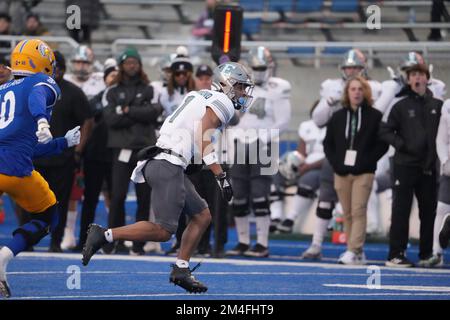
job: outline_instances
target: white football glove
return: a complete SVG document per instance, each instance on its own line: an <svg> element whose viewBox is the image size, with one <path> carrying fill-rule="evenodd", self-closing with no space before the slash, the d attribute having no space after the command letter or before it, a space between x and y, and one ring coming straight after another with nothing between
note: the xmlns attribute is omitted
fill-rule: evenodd
<svg viewBox="0 0 450 320"><path fill-rule="evenodd" d="M327 98L326 100L328 105L330 106L334 106L341 100L342 96L342 90L340 89L334 89Z"/></svg>
<svg viewBox="0 0 450 320"><path fill-rule="evenodd" d="M38 129L36 133L36 135L38 139L38 143L42 143L45 144L49 142L53 139L52 135L50 131L50 126L45 118L43 118L38 121Z"/></svg>
<svg viewBox="0 0 450 320"><path fill-rule="evenodd" d="M65 135L65 139L67 140L68 148L79 144L80 142L80 135L81 137L80 130L80 126L76 126L76 127L68 131L67 132Z"/></svg>

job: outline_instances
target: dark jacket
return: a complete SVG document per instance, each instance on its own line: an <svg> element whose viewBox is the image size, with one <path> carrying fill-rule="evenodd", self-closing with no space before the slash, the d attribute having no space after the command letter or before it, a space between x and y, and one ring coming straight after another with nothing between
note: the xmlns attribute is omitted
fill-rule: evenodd
<svg viewBox="0 0 450 320"><path fill-rule="evenodd" d="M381 112L364 104L355 112L348 108L344 108L334 113L327 126L326 136L323 143L326 156L333 168L335 173L342 176L350 174L357 175L368 173L375 173L377 162L387 151L388 145L378 138L379 125L382 118ZM351 145L350 120L353 115L357 118L357 127L352 149L357 152L356 160L354 166L350 166L344 165L345 156L347 150L351 149Z"/></svg>
<svg viewBox="0 0 450 320"><path fill-rule="evenodd" d="M92 115L87 97L79 87L72 83L62 78L58 83L61 90L61 98L58 100L53 108L52 115L50 122L50 130L54 138L59 137L64 137L68 130L72 129L76 126L82 126L86 120L92 117ZM34 165L40 167L59 166L63 166L72 161L74 158L75 147L67 148L60 154L49 157L41 158L34 160Z"/></svg>
<svg viewBox="0 0 450 320"><path fill-rule="evenodd" d="M108 137L108 127L104 120L103 111L105 106L103 104L103 97L107 92L108 89L102 91L92 98L89 102L91 107L91 111L94 118L94 126L91 134L87 142L85 147L83 156L85 160L92 161L104 162L109 163L112 161L112 150L107 147Z"/></svg>
<svg viewBox="0 0 450 320"><path fill-rule="evenodd" d="M386 119L384 119L380 127L380 137L395 148L394 163L400 165L420 167L427 171L436 169L437 154L436 149L436 137L441 113L442 101L432 97L432 93L428 90L424 96L420 96L407 86L401 90L397 97L404 97L393 105Z"/></svg>
<svg viewBox="0 0 450 320"><path fill-rule="evenodd" d="M155 127L157 123L157 119L163 109L157 104L152 104L153 94L153 88L139 79L135 79L130 81L124 81L111 88L108 92L107 97L108 104L103 113L108 129L108 147L113 148L139 149L156 143ZM121 114L117 113L117 107L123 108L129 106L129 112Z"/></svg>

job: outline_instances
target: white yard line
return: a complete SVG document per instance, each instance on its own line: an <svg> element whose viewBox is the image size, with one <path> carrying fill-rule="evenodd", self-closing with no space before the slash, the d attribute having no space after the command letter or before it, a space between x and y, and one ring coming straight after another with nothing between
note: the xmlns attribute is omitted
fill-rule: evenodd
<svg viewBox="0 0 450 320"><path fill-rule="evenodd" d="M267 298L280 297L351 297L396 296L411 296L415 297L432 296L448 296L448 294L442 293L377 293L372 293L295 293L238 293L216 294L204 294L196 295L196 297L201 298L206 296L209 297L214 297L218 299L225 297L250 297L258 298L267 297ZM193 297L193 294L183 293L185 294L126 294L122 295L118 294L114 295L67 295L45 296L38 296L18 297L13 299L27 300L32 299L41 299L45 300L54 299L99 299L116 298L120 299L131 298L149 298L164 297L168 298L179 297Z"/></svg>
<svg viewBox="0 0 450 320"><path fill-rule="evenodd" d="M248 266L280 266L303 267L316 267L324 269L360 269L367 270L368 265L358 266L349 266L332 263L297 262L287 261L279 261L248 259L211 259L213 258L204 260L203 263L214 264L224 264ZM93 257L91 263L97 260L120 261L132 261L155 262L174 262L176 257L158 256L140 256L118 255L106 255L98 254ZM35 252L24 252L19 255L17 259L29 258L44 259L52 258L64 260L77 260L81 263L81 254L71 253L59 254L61 253ZM450 269L438 269L416 268L406 268L401 270L407 273L418 274L450 274ZM399 268L394 268L379 266L381 270L401 271ZM194 258L190 262L195 263L203 260L195 257Z"/></svg>
<svg viewBox="0 0 450 320"><path fill-rule="evenodd" d="M441 292L450 293L450 287L446 286L419 286L397 285L380 285L380 287L375 289L375 288L371 289L366 285L342 284L323 284L323 286L328 287L351 288L361 289L374 290L390 290L409 291L432 292Z"/></svg>

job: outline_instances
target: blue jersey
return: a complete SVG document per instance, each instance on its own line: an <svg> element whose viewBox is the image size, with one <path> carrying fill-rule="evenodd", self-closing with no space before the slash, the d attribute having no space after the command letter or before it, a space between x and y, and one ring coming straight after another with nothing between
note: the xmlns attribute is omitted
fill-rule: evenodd
<svg viewBox="0 0 450 320"><path fill-rule="evenodd" d="M33 168L32 160L37 142L36 132L37 130L37 121L42 118L46 118L49 123L52 109L60 95L60 89L54 80L50 77L42 73L39 73L34 75L19 79L10 81L0 86L0 173L11 176L23 177L31 175Z"/></svg>

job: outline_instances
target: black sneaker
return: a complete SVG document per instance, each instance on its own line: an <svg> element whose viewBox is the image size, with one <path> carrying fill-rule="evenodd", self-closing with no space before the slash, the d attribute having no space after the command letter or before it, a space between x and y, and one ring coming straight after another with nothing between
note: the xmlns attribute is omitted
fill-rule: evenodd
<svg viewBox="0 0 450 320"><path fill-rule="evenodd" d="M267 257L269 256L269 252L268 248L263 246L263 245L257 243L253 248L244 252L244 255L248 257Z"/></svg>
<svg viewBox="0 0 450 320"><path fill-rule="evenodd" d="M277 230L283 233L292 233L293 229L294 221L289 219L286 219L282 221L282 223L277 226Z"/></svg>
<svg viewBox="0 0 450 320"><path fill-rule="evenodd" d="M103 246L108 243L106 239L104 233L108 230L96 224L90 224L88 228L86 241L82 251L82 262L85 267L88 264L92 256Z"/></svg>
<svg viewBox="0 0 450 320"><path fill-rule="evenodd" d="M4 296L2 297L7 298L11 297L11 293L10 289L6 280L2 281L0 281L0 296Z"/></svg>
<svg viewBox="0 0 450 320"><path fill-rule="evenodd" d="M48 252L53 253L62 253L63 251L60 246L61 245L55 244L51 244L48 250Z"/></svg>
<svg viewBox="0 0 450 320"><path fill-rule="evenodd" d="M385 262L385 265L388 267L403 268L407 268L412 267L415 265L410 261L403 255L399 255Z"/></svg>
<svg viewBox="0 0 450 320"><path fill-rule="evenodd" d="M179 268L176 264L172 264L172 269L169 280L170 282L183 288L190 293L202 293L207 291L209 289L199 281L195 279L191 273L200 265L197 265L194 269L184 268Z"/></svg>
<svg viewBox="0 0 450 320"><path fill-rule="evenodd" d="M233 249L226 251L225 255L226 254L228 256L240 256L244 255L244 251L245 253L250 247L249 245L241 243L238 243Z"/></svg>
<svg viewBox="0 0 450 320"><path fill-rule="evenodd" d="M269 232L272 233L276 231L277 231L277 227L280 222L280 219L272 219L270 223Z"/></svg>
<svg viewBox="0 0 450 320"><path fill-rule="evenodd" d="M443 225L439 234L439 240L440 246L444 249L446 249L448 247L448 243L450 239L450 214L447 214L444 220L444 221Z"/></svg>

